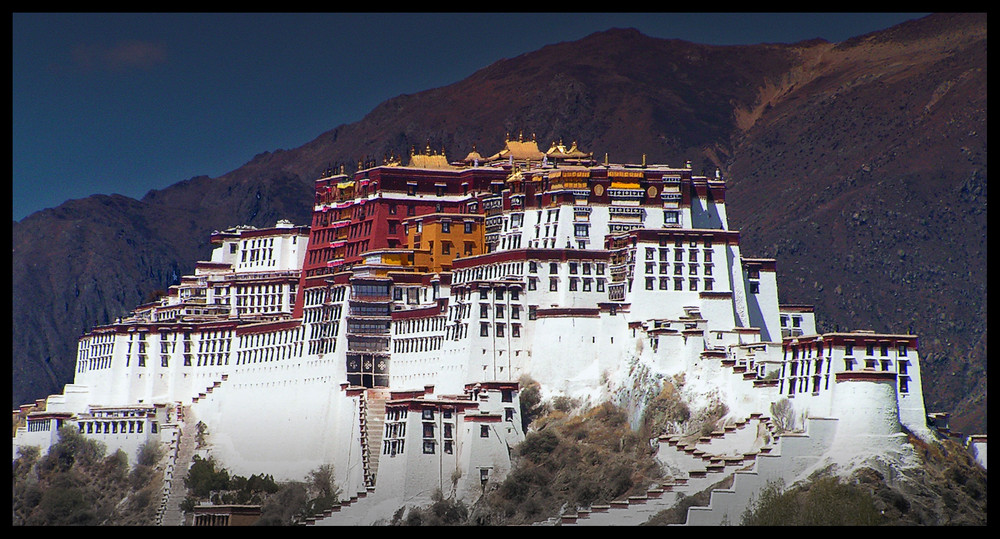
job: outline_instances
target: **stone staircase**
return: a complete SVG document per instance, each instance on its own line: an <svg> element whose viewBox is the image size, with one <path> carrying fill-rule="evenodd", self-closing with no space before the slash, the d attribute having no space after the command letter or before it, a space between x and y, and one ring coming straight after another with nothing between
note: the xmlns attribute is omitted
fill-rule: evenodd
<svg viewBox="0 0 1000 539"><path fill-rule="evenodd" d="M363 450L363 459L365 483L366 488L374 488L377 476L378 463L381 452L381 443L384 432L385 402L389 397L389 390L380 388L375 388L364 391L359 401L360 413L361 442Z"/></svg>
<svg viewBox="0 0 1000 539"><path fill-rule="evenodd" d="M228 375L223 374L220 379L191 399L191 404L187 405L176 403L174 413L176 420L174 424L163 426L173 431L167 449L167 462L164 472L164 483L162 497L155 521L156 526L179 526L184 524L184 513L179 507L187 495L187 488L184 483L196 449L197 423L192 412L192 406L204 399L228 379Z"/></svg>
<svg viewBox="0 0 1000 539"><path fill-rule="evenodd" d="M557 524L563 526L618 526L639 525L645 523L658 513L672 507L685 496L699 492L725 479L732 471L717 470L710 472L692 472L688 478L675 478L661 482L648 489L645 495L631 496L602 505L596 504L561 515Z"/></svg>
<svg viewBox="0 0 1000 539"><path fill-rule="evenodd" d="M762 445L760 438L766 428L769 440L779 439L770 420L760 414L753 414L748 418L737 422L711 434L694 440L676 435L658 437L657 459L672 470L673 478L662 481L648 489L645 495L633 496L613 501L609 504L576 509L560 516L556 524L585 526L636 525L645 523L658 513L673 507L684 497L693 495L724 481L742 471L753 469L758 458L771 452L772 445Z"/></svg>
<svg viewBox="0 0 1000 539"><path fill-rule="evenodd" d="M374 487L368 487L365 492L360 492L337 504L333 507L319 514L308 517L293 524L306 526L321 525L344 526L356 526L370 524L364 520L368 517L366 509L374 492Z"/></svg>
<svg viewBox="0 0 1000 539"><path fill-rule="evenodd" d="M201 400L206 399L208 395L212 393L214 389L216 389L220 387L224 381L228 380L228 374L222 374L221 379L214 382L203 391L196 396L192 398L192 404L197 404Z"/></svg>
<svg viewBox="0 0 1000 539"><path fill-rule="evenodd" d="M180 507L181 503L187 496L187 488L184 481L191 465L196 446L197 423L190 413L190 406L182 407L178 404L177 409L179 424L168 450L168 464L165 472L163 497L157 513L156 525L163 526L180 526L184 524L184 514Z"/></svg>
<svg viewBox="0 0 1000 539"><path fill-rule="evenodd" d="M359 492L320 514L310 516L295 524L300 525L320 525L353 526L371 524L367 520L371 517L369 511L375 489L379 459L384 431L385 411L385 402L390 396L389 390L384 388L370 388L361 393L359 401L359 416L361 443L363 451L362 456L366 491Z"/></svg>
<svg viewBox="0 0 1000 539"><path fill-rule="evenodd" d="M686 525L704 526L709 525L738 524L743 513L760 491L770 482L779 482L787 487L804 475L815 463L820 462L831 443L836 432L837 419L809 418L808 423L808 433L787 433L781 436L773 451L759 454L754 467L735 471L731 486L723 489L712 489L708 505L688 507Z"/></svg>

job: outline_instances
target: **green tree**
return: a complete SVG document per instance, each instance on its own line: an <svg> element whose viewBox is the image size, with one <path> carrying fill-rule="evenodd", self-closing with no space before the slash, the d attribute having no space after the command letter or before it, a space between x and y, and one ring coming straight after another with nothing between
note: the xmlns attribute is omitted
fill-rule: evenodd
<svg viewBox="0 0 1000 539"><path fill-rule="evenodd" d="M200 498L206 498L214 491L222 491L229 489L229 476L228 471L224 469L216 470L216 464L212 458L204 459L196 455L185 479L185 484L191 493Z"/></svg>

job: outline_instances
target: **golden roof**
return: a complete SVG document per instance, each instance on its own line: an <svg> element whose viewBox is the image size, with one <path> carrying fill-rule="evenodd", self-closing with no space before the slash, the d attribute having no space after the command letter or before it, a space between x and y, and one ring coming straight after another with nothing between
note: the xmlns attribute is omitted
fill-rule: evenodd
<svg viewBox="0 0 1000 539"><path fill-rule="evenodd" d="M478 152L474 143L472 150L461 162L468 163L473 163L479 161L484 161L483 157Z"/></svg>
<svg viewBox="0 0 1000 539"><path fill-rule="evenodd" d="M445 169L455 168L448 162L443 150L440 154L432 152L428 145L423 153L419 154L411 149L409 167L418 168Z"/></svg>
<svg viewBox="0 0 1000 539"><path fill-rule="evenodd" d="M592 156L592 153L587 153L580 150L579 149L576 141L574 141L568 151L561 140L559 143L553 142L550 148L545 154L550 158L560 159L579 158L587 158Z"/></svg>
<svg viewBox="0 0 1000 539"><path fill-rule="evenodd" d="M487 159L490 161L509 159L513 158L514 160L521 161L527 160L532 161L539 161L543 159L545 155L538 148L533 136L531 141L523 141L523 135L519 135L518 140L514 141L508 137L502 150Z"/></svg>

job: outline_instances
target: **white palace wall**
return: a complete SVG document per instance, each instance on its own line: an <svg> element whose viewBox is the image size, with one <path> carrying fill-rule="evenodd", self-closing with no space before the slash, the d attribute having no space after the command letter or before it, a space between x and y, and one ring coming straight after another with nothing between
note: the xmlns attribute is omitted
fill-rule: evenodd
<svg viewBox="0 0 1000 539"><path fill-rule="evenodd" d="M235 474L246 475L270 473L278 480L302 480L311 471L325 464L334 464L338 484L346 493L364 490L360 450L359 398L346 393L336 372L344 369L338 359L319 360L313 355L302 359L270 364L256 364L233 371L221 386L192 406L193 416L210 426L208 439L212 452Z"/></svg>

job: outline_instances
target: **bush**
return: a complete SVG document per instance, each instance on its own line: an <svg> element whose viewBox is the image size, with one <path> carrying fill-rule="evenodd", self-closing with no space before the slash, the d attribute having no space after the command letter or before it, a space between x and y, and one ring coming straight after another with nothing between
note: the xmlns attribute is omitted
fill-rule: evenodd
<svg viewBox="0 0 1000 539"><path fill-rule="evenodd" d="M713 398L706 407L699 411L696 417L696 422L701 425L698 429L701 436L709 436L717 427L718 422L728 413L728 406L717 398Z"/></svg>
<svg viewBox="0 0 1000 539"><path fill-rule="evenodd" d="M156 465L163 456L165 452L161 444L158 442L152 440L148 440L138 449L136 461L139 465L152 467Z"/></svg>
<svg viewBox="0 0 1000 539"><path fill-rule="evenodd" d="M795 418L793 406L787 398L783 398L778 401L771 404L770 408L772 418L779 433L793 431L795 428Z"/></svg>
<svg viewBox="0 0 1000 539"><path fill-rule="evenodd" d="M28 520L27 524L32 525L93 525L98 524L96 516L91 509L92 504L87 501L83 488L74 486L67 488L49 488L44 491L36 509Z"/></svg>
<svg viewBox="0 0 1000 539"><path fill-rule="evenodd" d="M37 446L24 446L18 447L17 456L13 463L13 473L15 480L21 480L25 479L40 458L40 448Z"/></svg>
<svg viewBox="0 0 1000 539"><path fill-rule="evenodd" d="M527 376L523 376L519 381L520 387L519 399L522 424L522 432L527 432L529 425L538 417L542 416L546 411L546 406L541 401L540 385Z"/></svg>
<svg viewBox="0 0 1000 539"><path fill-rule="evenodd" d="M565 413L570 413L579 403L573 399L567 396L558 396L552 399L552 408Z"/></svg>
<svg viewBox="0 0 1000 539"><path fill-rule="evenodd" d="M319 498L331 499L333 503L337 503L340 493L339 489L336 486L334 480L334 467L330 464L324 464L309 473L310 485L316 490Z"/></svg>
<svg viewBox="0 0 1000 539"><path fill-rule="evenodd" d="M211 492L226 490L229 488L229 478L228 471L224 469L218 470L215 469L215 463L212 458L204 459L196 455L185 479L185 484L191 493L200 498L205 498L209 496Z"/></svg>
<svg viewBox="0 0 1000 539"><path fill-rule="evenodd" d="M132 469L128 477L129 486L134 490L140 490L152 480L155 472L151 467L139 464Z"/></svg>
<svg viewBox="0 0 1000 539"><path fill-rule="evenodd" d="M644 493L652 479L660 476L660 470L645 439L631 430L624 411L608 403L572 416L556 410L536 421L537 430L528 434L515 451L513 467L504 480L488 491L471 510L468 522L483 525L513 525L529 523L557 515L564 505L587 506L596 503L607 503L624 495Z"/></svg>
<svg viewBox="0 0 1000 539"><path fill-rule="evenodd" d="M425 508L412 508L403 519L401 511L397 511L392 520L392 525L424 526L466 525L469 514L469 510L463 503L452 498L445 498L440 490L436 490L432 495L433 504Z"/></svg>
<svg viewBox="0 0 1000 539"><path fill-rule="evenodd" d="M681 423L688 421L691 416L690 408L683 400L676 386L669 381L665 381L660 393L647 405L643 413L642 425L649 438L669 433Z"/></svg>
<svg viewBox="0 0 1000 539"><path fill-rule="evenodd" d="M854 484L846 483L835 477L822 477L809 484L786 491L778 483L770 483L758 493L758 498L749 505L742 516L741 524L751 526L870 526L882 523L882 518L870 493L865 489Z"/></svg>
<svg viewBox="0 0 1000 539"><path fill-rule="evenodd" d="M64 426L58 430L59 441L51 446L47 454L40 462L40 467L43 472L61 472L69 470L77 463L83 466L95 466L103 457L106 450L104 444L90 439L79 433L77 429L71 426Z"/></svg>
<svg viewBox="0 0 1000 539"><path fill-rule="evenodd" d="M116 482L123 481L127 478L129 472L128 457L124 450L118 449L115 453L107 457L104 461L101 472L105 479L109 479Z"/></svg>
<svg viewBox="0 0 1000 539"><path fill-rule="evenodd" d="M297 516L304 516L308 500L308 493L304 483L293 481L284 484L272 495L267 497L264 501L261 508L261 517L256 524L263 526L281 526L290 525Z"/></svg>

